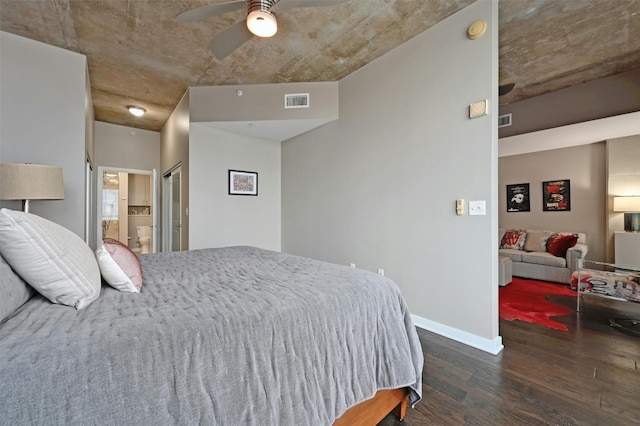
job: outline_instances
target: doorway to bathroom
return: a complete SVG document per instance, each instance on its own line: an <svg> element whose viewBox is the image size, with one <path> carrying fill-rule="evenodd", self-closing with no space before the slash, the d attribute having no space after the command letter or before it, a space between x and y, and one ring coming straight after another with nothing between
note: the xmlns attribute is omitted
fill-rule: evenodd
<svg viewBox="0 0 640 426"><path fill-rule="evenodd" d="M157 251L158 244L157 231L157 179L155 170L138 170L107 167L99 167L98 171L97 200L97 241L107 238L115 239L128 246L133 251L138 254L153 253Z"/></svg>

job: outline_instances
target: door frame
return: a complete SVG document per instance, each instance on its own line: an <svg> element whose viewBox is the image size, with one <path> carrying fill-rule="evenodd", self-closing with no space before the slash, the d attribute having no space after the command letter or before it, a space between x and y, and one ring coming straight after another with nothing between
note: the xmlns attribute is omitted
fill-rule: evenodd
<svg viewBox="0 0 640 426"><path fill-rule="evenodd" d="M180 174L180 185L182 185L182 167L181 163L179 163L163 174L162 185L162 213L162 251L168 252L172 251L172 200L172 189L169 183L170 177L178 171ZM180 188L180 198L179 202L180 206L179 211L182 216L182 188ZM182 229L181 231L179 245L182 251ZM180 221L182 222L182 217L180 217Z"/></svg>
<svg viewBox="0 0 640 426"><path fill-rule="evenodd" d="M96 187L97 209L96 207L95 232L96 244L101 244L100 236L102 231L102 222L101 218L102 212L102 202L103 176L105 171L121 172L131 174L148 175L152 177L152 228L153 236L152 234L153 250L154 253L158 251L158 224L159 220L158 195L158 182L156 169L148 170L122 168L120 167L98 166L98 171L96 179L97 183Z"/></svg>

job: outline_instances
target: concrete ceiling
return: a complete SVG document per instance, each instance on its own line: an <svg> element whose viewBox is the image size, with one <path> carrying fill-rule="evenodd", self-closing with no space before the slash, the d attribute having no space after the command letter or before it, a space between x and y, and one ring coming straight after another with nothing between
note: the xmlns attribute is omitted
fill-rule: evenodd
<svg viewBox="0 0 640 426"><path fill-rule="evenodd" d="M341 5L318 8L294 8L278 16L279 32L271 39L253 39L222 60L216 59L208 49L213 35L244 18L245 11L238 11L192 23L178 23L175 18L181 12L197 7L222 2L215 0L0 0L0 30L84 54L87 58L96 120L150 130L159 131L189 86L212 86L314 81L337 81L470 4L476 0L353 0ZM514 90L501 98L501 103L510 103L640 67L640 0L499 0L500 84L516 83ZM130 104L142 106L148 111L143 118L134 118L124 108Z"/></svg>

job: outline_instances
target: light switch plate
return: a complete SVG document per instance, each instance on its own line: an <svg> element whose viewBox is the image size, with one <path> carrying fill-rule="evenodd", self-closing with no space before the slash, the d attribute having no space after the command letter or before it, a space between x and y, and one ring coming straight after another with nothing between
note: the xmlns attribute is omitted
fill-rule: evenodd
<svg viewBox="0 0 640 426"><path fill-rule="evenodd" d="M469 201L469 215L486 215L486 202L485 200L482 200L478 201Z"/></svg>

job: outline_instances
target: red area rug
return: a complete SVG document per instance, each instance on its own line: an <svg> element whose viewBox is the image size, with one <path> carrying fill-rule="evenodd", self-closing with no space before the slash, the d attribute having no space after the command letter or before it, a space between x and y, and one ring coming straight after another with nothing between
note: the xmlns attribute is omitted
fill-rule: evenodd
<svg viewBox="0 0 640 426"><path fill-rule="evenodd" d="M576 297L576 292L570 289L568 285L559 284L513 277L512 283L499 289L499 314L500 318L511 321L516 319L545 326L557 330L568 331L566 325L552 320L551 317L570 314L573 310L566 306L551 302L548 296L565 296Z"/></svg>

